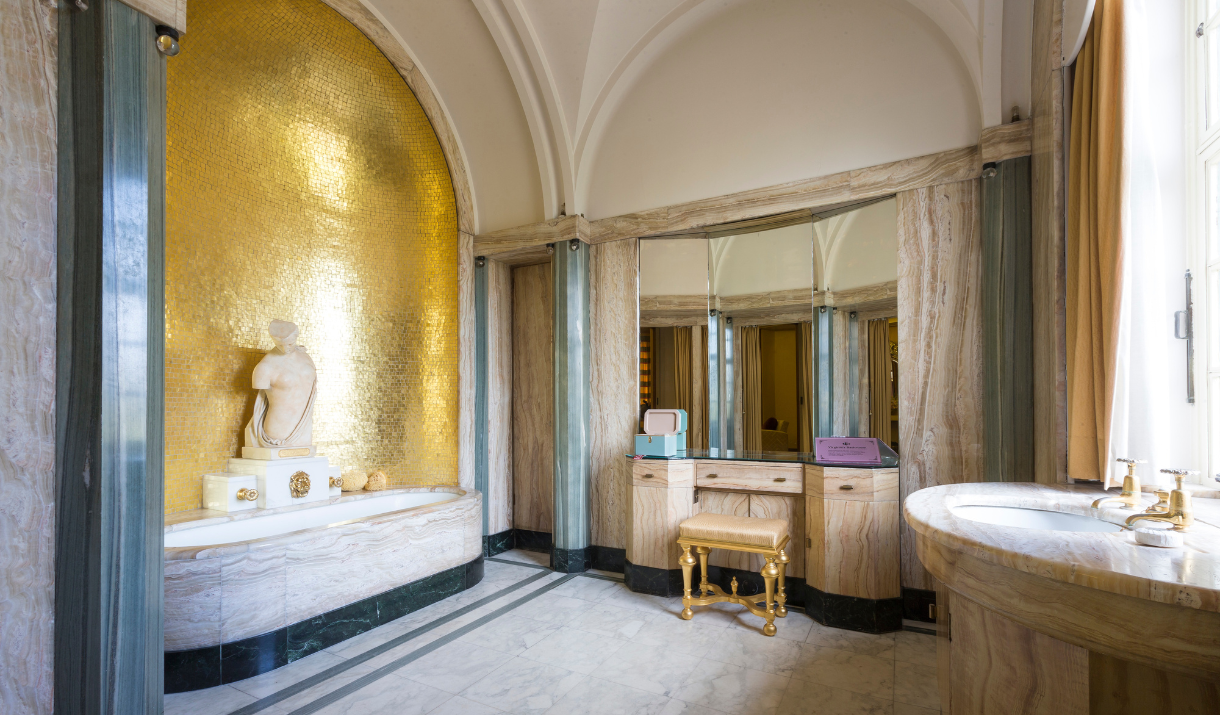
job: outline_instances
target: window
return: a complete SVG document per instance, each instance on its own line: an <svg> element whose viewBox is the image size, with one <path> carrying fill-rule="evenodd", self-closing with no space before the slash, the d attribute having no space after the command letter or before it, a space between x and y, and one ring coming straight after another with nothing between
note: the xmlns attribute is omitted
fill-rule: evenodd
<svg viewBox="0 0 1220 715"><path fill-rule="evenodd" d="M1196 400L1207 405L1204 442L1207 446L1207 475L1220 474L1220 0L1196 0L1188 5L1187 80L1187 121L1188 177L1191 198L1188 225L1192 238L1193 301L1195 313L1195 350Z"/></svg>

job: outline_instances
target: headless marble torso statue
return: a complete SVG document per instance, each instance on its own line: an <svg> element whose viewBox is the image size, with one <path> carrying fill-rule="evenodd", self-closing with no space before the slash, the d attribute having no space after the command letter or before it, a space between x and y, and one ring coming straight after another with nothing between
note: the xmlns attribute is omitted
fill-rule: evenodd
<svg viewBox="0 0 1220 715"><path fill-rule="evenodd" d="M317 375L315 365L303 347L296 344L298 330L296 325L288 321L273 320L269 327L269 332L277 347L266 354L253 371L252 386L258 391L253 416L245 431L245 446L255 448L312 447L312 413L316 396Z"/></svg>

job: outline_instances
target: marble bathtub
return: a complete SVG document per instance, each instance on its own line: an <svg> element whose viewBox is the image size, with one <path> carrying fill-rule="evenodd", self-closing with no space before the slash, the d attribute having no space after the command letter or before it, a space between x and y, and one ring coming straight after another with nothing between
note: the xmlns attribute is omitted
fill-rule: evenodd
<svg viewBox="0 0 1220 715"><path fill-rule="evenodd" d="M183 692L244 679L282 666L473 586L482 578L482 494L453 487L417 487L346 495L310 504L229 514L200 510L169 515L165 529L165 638L166 692Z"/></svg>

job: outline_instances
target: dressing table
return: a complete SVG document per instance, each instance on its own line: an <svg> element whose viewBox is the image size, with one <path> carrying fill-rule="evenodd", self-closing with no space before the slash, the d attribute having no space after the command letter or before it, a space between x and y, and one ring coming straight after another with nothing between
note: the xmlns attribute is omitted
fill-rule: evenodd
<svg viewBox="0 0 1220 715"><path fill-rule="evenodd" d="M883 632L901 629L901 591L899 565L899 495L897 459L887 458L877 467L818 464L811 453L691 449L681 457L632 458L625 573L626 585L633 591L664 596L678 596L682 594L681 550L677 543L680 522L702 512L788 520L790 539L788 579L789 605L803 606L809 616L826 625L870 632ZM735 576L744 588L762 589L761 558L751 554L713 551L709 562L713 568L713 580L728 581Z"/></svg>

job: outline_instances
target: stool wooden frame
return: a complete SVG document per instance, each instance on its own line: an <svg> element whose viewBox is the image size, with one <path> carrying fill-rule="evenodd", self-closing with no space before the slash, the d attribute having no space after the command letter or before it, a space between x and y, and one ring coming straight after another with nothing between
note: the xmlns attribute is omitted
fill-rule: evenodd
<svg viewBox="0 0 1220 715"><path fill-rule="evenodd" d="M786 535L776 548L762 547L740 543L681 537L676 541L683 551L679 561L683 573L684 589L682 619L689 620L694 616L690 606L701 606L721 602L743 604L751 613L766 619L762 634L773 637L777 631L774 621L776 617L784 618L787 614L785 583L785 573L789 558L784 549L790 539ZM765 592L764 596L742 596L737 594L737 581L734 576L731 584L732 592L728 593L708 580L708 554L714 548L762 554L767 561L760 572L764 580ZM697 562L701 568L701 580L698 586L699 597L692 596L692 571ZM698 563L691 553L692 546L698 555Z"/></svg>

